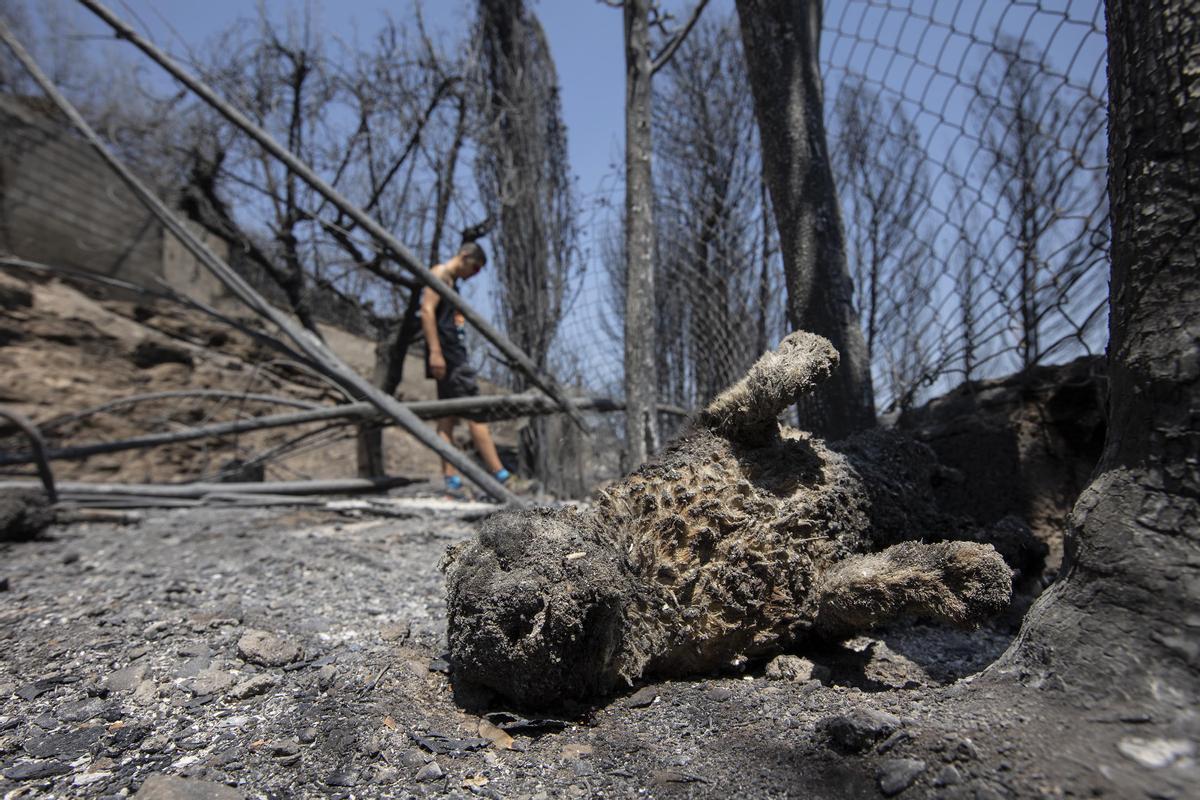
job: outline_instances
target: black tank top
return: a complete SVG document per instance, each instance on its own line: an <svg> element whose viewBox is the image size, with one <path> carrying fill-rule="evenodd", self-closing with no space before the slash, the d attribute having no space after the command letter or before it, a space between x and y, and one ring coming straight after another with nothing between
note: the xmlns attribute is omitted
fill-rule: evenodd
<svg viewBox="0 0 1200 800"><path fill-rule="evenodd" d="M435 318L437 331L448 374L467 363L465 322L455 306L441 298L435 310ZM456 292L458 282L456 278L451 284L451 288ZM428 370L428 358L427 361L427 377L433 377Z"/></svg>

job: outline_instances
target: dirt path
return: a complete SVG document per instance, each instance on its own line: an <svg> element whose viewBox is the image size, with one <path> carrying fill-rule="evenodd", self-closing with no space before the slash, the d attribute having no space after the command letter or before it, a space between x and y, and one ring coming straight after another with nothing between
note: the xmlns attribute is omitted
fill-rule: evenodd
<svg viewBox="0 0 1200 800"><path fill-rule="evenodd" d="M53 528L44 541L0 546L0 797L108 797L135 794L150 777L164 772L200 783L151 783L158 797L220 797L225 784L234 797L878 797L882 796L987 798L1085 795L1185 797L1196 787L1195 742L1133 709L1075 711L1057 706L1054 687L1018 690L966 679L1000 653L1012 635L1001 630L964 634L918 625L817 654L799 670L815 669L817 679L789 680L785 662L724 678L654 684L596 709L574 709L561 723L496 716L481 726L483 712L512 711L493 699L454 692L442 660L446 611L437 563L446 545L471 534L471 524L451 515L360 521L306 510L193 510L149 513L139 526L83 525Z"/></svg>

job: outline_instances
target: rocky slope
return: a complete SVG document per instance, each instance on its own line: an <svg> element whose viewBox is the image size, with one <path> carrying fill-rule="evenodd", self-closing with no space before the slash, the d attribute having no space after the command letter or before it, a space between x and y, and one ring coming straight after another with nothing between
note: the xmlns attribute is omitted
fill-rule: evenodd
<svg viewBox="0 0 1200 800"><path fill-rule="evenodd" d="M173 398L117 408L76 421L60 421L66 415L135 394L199 389L282 396L327 404L345 400L338 390L282 359L270 348L204 314L164 302L104 299L86 287L7 270L0 273L0 403L42 424L59 419L48 437L51 447L121 439L141 433L176 430L185 427L296 409L239 398ZM352 427L324 431L322 422L308 425L191 442L153 449L94 456L84 461L55 463L56 474L63 479L123 482L157 482L219 478L232 460L251 461L299 439L287 452L272 456L265 467L266 480L355 477L355 445ZM439 459L395 428L384 432L388 472L422 479L439 475ZM332 327L321 328L329 345L360 374L370 376L374 368L374 343ZM434 398L434 382L425 379L421 359L410 357L398 396L409 401ZM0 450L23 451L27 446L22 438L0 430ZM497 437L502 443L516 440L511 426L499 425ZM242 318L251 328L262 328L254 319Z"/></svg>

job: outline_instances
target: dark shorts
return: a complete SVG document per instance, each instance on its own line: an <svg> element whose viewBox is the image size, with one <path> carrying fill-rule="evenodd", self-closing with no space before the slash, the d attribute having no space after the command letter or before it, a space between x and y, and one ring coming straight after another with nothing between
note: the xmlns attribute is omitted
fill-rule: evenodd
<svg viewBox="0 0 1200 800"><path fill-rule="evenodd" d="M437 381L437 399L441 400L456 398L477 396L479 392L475 371L467 365L461 365L449 370L444 379Z"/></svg>

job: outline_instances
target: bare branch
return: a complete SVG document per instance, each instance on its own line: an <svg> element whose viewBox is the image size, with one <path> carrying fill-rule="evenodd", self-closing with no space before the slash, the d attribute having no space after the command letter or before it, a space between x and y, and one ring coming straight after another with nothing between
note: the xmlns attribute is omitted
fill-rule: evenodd
<svg viewBox="0 0 1200 800"><path fill-rule="evenodd" d="M709 0L699 0L696 4L683 27L672 37L668 41L658 55L651 60L651 76L656 73L669 62L671 58L695 25Z"/></svg>
<svg viewBox="0 0 1200 800"><path fill-rule="evenodd" d="M58 499L53 473L49 465L44 441L38 430L26 417L13 411L0 407L0 418L6 419L22 431L29 441L31 449L31 460L37 465L38 473L49 502L54 504Z"/></svg>
<svg viewBox="0 0 1200 800"><path fill-rule="evenodd" d="M132 406L167 399L188 399L192 398L213 399L233 399L241 401L274 405L289 406L305 409L315 409L320 407L319 403L280 396L212 389L192 389L165 391L129 396L92 406L82 410L58 416L39 424L40 431L47 432L80 421L94 415Z"/></svg>

